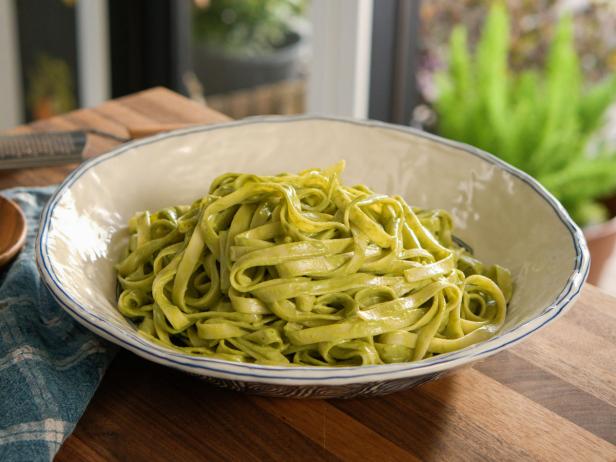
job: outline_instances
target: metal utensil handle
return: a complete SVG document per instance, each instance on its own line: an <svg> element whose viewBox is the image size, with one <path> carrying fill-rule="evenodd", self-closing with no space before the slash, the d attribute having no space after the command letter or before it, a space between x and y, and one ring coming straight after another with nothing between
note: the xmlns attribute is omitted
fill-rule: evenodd
<svg viewBox="0 0 616 462"><path fill-rule="evenodd" d="M0 136L0 169L16 168L64 163L77 162L82 161L82 154L87 141L87 137L85 131L65 131L67 132L38 133L19 135L8 135Z"/></svg>

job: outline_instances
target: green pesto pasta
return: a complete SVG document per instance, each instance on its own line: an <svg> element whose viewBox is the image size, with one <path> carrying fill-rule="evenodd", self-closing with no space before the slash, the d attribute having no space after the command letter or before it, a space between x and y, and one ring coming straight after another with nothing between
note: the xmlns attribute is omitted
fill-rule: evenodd
<svg viewBox="0 0 616 462"><path fill-rule="evenodd" d="M364 185L344 186L339 178L344 162L327 169L310 169L295 175L262 176L230 173L219 176L211 185L208 195L189 206L169 207L153 213L139 212L129 221L130 239L125 258L116 267L121 291L118 302L118 311L135 322L141 335L155 342L186 353L220 359L274 365L338 366L382 364L415 361L460 349L492 337L502 326L513 287L509 271L499 266L484 266L453 239L452 217L444 210L426 210L409 206L402 197L377 194Z"/></svg>

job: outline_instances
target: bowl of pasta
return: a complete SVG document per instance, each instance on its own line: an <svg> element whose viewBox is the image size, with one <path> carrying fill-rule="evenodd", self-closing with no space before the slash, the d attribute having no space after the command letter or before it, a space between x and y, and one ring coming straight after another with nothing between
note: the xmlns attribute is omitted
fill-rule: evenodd
<svg viewBox="0 0 616 462"><path fill-rule="evenodd" d="M147 359L194 374L220 386L269 396L330 398L379 395L414 386L508 348L560 317L577 297L588 273L589 257L583 235L557 200L532 178L485 152L409 128L370 121L297 115L293 117L261 117L217 125L188 128L129 143L81 165L59 187L44 210L37 239L37 262L44 282L60 305L77 321L99 335Z"/></svg>

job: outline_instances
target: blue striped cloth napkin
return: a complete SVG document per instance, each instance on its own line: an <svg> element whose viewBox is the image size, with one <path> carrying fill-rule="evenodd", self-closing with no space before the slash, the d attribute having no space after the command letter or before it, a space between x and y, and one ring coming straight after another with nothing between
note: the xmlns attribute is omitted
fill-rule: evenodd
<svg viewBox="0 0 616 462"><path fill-rule="evenodd" d="M4 196L12 199L22 207L28 222L28 235L25 247L12 264L0 271L0 462L52 460L63 442L72 431L87 406L116 350L113 346L76 323L54 300L41 281L35 262L34 253L35 240L40 214L54 188L19 188L2 191Z"/></svg>

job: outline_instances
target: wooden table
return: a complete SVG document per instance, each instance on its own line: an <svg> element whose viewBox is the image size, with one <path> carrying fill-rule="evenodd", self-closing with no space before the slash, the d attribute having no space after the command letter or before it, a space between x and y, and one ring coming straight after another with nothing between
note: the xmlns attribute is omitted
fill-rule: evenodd
<svg viewBox="0 0 616 462"><path fill-rule="evenodd" d="M118 354L72 436L68 438L58 454L56 461L83 461L304 460L308 461L327 460L554 460L563 461L616 460L616 300L588 285L573 309L561 319L514 348L498 354L475 366L417 388L379 398L329 401L269 399L217 389L192 376L151 363L124 351ZM164 89L155 89L16 129L18 131L95 127L126 137L126 127L160 122L215 123L228 118ZM0 172L0 188L58 183L75 166ZM87 152L91 157L110 148L116 143L94 137Z"/></svg>

